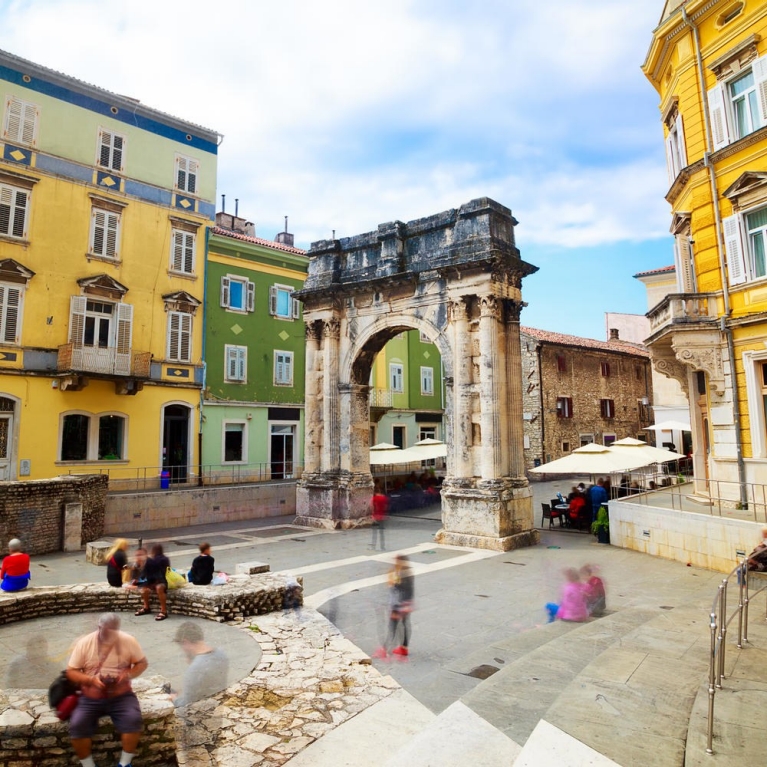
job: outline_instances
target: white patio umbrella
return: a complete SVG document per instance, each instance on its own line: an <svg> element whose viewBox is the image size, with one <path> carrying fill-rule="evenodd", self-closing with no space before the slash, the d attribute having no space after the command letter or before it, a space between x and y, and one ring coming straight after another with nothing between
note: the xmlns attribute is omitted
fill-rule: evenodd
<svg viewBox="0 0 767 767"><path fill-rule="evenodd" d="M667 421L661 422L645 428L644 430L663 431L691 431L690 424L674 420Z"/></svg>
<svg viewBox="0 0 767 767"><path fill-rule="evenodd" d="M379 443L370 447L370 465L383 465L404 462L398 459L406 452L396 445L389 443Z"/></svg>
<svg viewBox="0 0 767 767"><path fill-rule="evenodd" d="M417 461L428 460L445 457L447 456L447 445L442 441L431 438L426 438L417 442L405 451L415 456Z"/></svg>
<svg viewBox="0 0 767 767"><path fill-rule="evenodd" d="M611 448L615 450L619 450L633 457L636 462L635 467L645 466L654 463L661 463L685 458L684 455L668 450L651 446L640 440L628 437L612 443Z"/></svg>
<svg viewBox="0 0 767 767"><path fill-rule="evenodd" d="M574 450L571 454L532 469L532 473L548 474L547 473L596 475L627 471L652 462L639 459L638 463L636 455L627 450L613 450L611 447L590 443Z"/></svg>

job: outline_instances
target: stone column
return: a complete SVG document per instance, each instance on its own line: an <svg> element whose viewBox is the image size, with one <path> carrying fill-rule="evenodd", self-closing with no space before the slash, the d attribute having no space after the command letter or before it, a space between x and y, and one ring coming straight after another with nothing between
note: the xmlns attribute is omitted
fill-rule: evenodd
<svg viewBox="0 0 767 767"><path fill-rule="evenodd" d="M500 455L500 418L504 403L499 397L498 374L502 361L497 359L498 345L498 299L492 295L485 295L480 298L479 341L480 353L480 395L482 444L480 464L480 475L483 480L492 480L502 477Z"/></svg>
<svg viewBox="0 0 767 767"><path fill-rule="evenodd" d="M522 303L514 300L506 300L505 306L506 360L507 382L507 419L508 429L507 442L509 449L508 477L516 478L525 477L524 446L523 400L522 391L521 368L520 319Z"/></svg>
<svg viewBox="0 0 767 767"><path fill-rule="evenodd" d="M339 387L341 402L341 419L340 426L341 438L340 449L341 469L352 474L370 474L370 466L368 461L370 432L369 398L370 386L357 384L343 384Z"/></svg>
<svg viewBox="0 0 767 767"><path fill-rule="evenodd" d="M306 350L305 404L304 472L310 474L318 473L320 466L320 453L322 438L321 401L318 396L319 392L319 372L317 368L321 330L319 324L314 321L305 325Z"/></svg>
<svg viewBox="0 0 767 767"><path fill-rule="evenodd" d="M469 330L467 305L462 297L450 303L453 329L454 369L452 392L453 396L453 441L452 445L453 459L453 473L456 478L472 477L471 452L472 438L471 415L471 345Z"/></svg>
<svg viewBox="0 0 767 767"><path fill-rule="evenodd" d="M339 372L338 367L340 323L336 317L323 321L323 344L322 348L323 360L323 401L322 424L323 434L321 456L321 471L326 472L336 472L340 469L339 452L339 422L340 418L339 405L338 376Z"/></svg>

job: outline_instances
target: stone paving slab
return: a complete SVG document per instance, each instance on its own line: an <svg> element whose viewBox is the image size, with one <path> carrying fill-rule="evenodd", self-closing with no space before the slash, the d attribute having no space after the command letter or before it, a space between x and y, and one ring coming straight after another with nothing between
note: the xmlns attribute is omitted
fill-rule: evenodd
<svg viewBox="0 0 767 767"><path fill-rule="evenodd" d="M617 763L582 743L543 719L538 724L525 745L520 755L514 763L514 767L542 767L550 765L570 765L580 767L620 767Z"/></svg>

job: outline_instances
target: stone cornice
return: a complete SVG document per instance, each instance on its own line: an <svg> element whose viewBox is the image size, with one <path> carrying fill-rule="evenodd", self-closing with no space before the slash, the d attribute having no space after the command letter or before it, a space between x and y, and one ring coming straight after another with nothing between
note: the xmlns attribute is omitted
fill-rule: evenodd
<svg viewBox="0 0 767 767"><path fill-rule="evenodd" d="M704 160L700 159L682 169L675 179L665 197L665 198L671 205L675 204L685 187L685 186L695 173L705 168Z"/></svg>

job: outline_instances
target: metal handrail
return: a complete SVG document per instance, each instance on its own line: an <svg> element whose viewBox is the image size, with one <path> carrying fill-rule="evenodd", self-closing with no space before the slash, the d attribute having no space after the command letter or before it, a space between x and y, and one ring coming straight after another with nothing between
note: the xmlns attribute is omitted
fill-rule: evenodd
<svg viewBox="0 0 767 767"><path fill-rule="evenodd" d="M738 616L738 637L736 647L741 650L747 641L749 606L750 601L759 594L767 589L767 585L761 587L752 594L749 593L749 574L747 558L743 558L739 564L722 580L712 604L710 615L711 644L710 648L707 731L707 754L713 754L713 736L716 689L722 689L722 680L725 676L726 641L728 625ZM738 605L728 617L727 613L727 594L729 582L733 576L737 576L738 588Z"/></svg>

